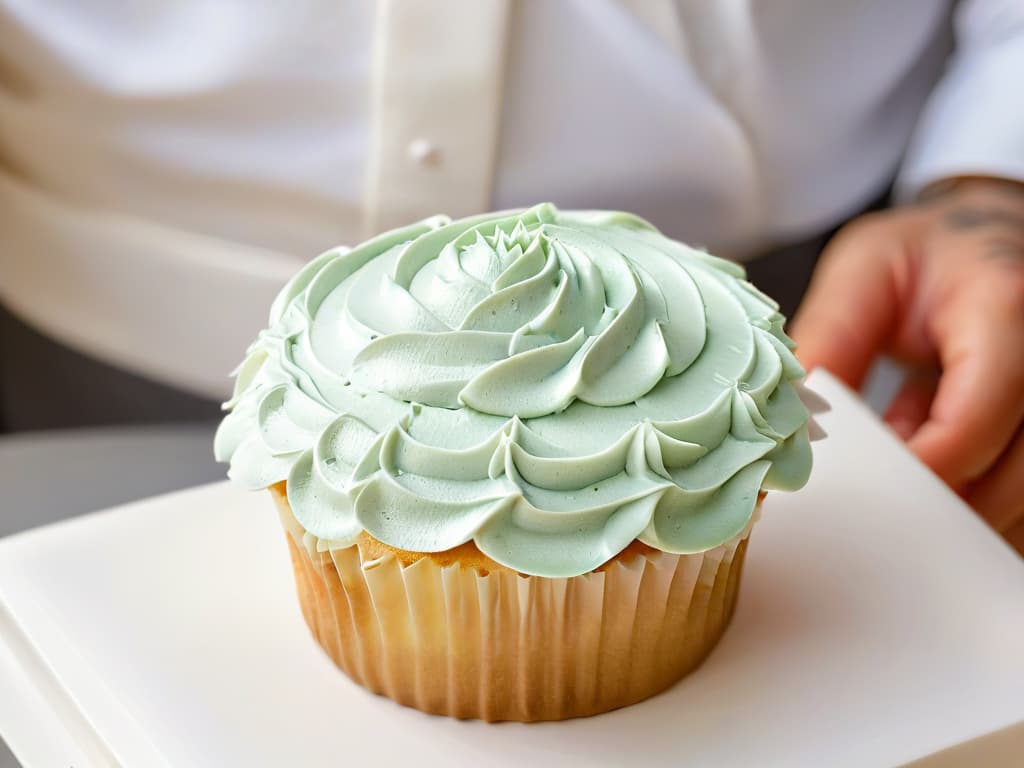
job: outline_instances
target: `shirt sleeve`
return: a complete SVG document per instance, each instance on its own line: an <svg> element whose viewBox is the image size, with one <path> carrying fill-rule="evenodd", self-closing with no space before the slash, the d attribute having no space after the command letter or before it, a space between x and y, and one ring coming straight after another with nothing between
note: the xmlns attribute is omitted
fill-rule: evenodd
<svg viewBox="0 0 1024 768"><path fill-rule="evenodd" d="M1024 180L1024 0L967 0L958 4L954 19L955 50L944 75L929 98L911 141L896 183L897 199L910 199L930 183L953 176L981 175Z"/></svg>

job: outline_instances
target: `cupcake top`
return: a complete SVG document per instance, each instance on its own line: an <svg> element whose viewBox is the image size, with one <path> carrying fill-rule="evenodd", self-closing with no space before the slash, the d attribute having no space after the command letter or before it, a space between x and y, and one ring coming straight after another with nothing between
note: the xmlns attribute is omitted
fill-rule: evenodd
<svg viewBox="0 0 1024 768"><path fill-rule="evenodd" d="M440 216L380 235L353 249L336 248L314 259L288 283L272 305L269 327L258 336L238 370L235 391L214 443L218 461L230 461L229 477L254 490L286 480L288 501L297 520L327 548L350 546L363 530L392 547L418 552L440 552L471 540L491 559L526 574L555 577L585 574L613 557L635 539L668 553L694 553L716 547L745 531L762 489L796 490L806 482L811 467L807 412L795 389L804 372L795 358L777 304L746 282L743 268L667 238L641 219L621 212L560 211L547 203L522 212L489 214L455 221Z"/></svg>

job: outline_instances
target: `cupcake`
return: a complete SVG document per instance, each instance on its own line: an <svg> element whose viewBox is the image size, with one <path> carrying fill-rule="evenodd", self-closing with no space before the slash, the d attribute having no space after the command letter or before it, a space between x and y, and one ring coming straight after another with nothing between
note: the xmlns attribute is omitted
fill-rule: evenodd
<svg viewBox="0 0 1024 768"><path fill-rule="evenodd" d="M746 281L743 268L669 239L643 220L622 212L560 211L547 203L525 211L490 214L456 221L436 217L315 258L286 285L271 308L269 328L260 333L237 372L236 388L214 446L235 483L272 492L289 545L302 612L315 639L343 672L370 690L426 712L489 720L552 720L591 715L640 701L669 687L701 663L723 634L733 613L748 539L766 491L799 489L810 472L809 414L801 399L801 369L775 303Z"/></svg>

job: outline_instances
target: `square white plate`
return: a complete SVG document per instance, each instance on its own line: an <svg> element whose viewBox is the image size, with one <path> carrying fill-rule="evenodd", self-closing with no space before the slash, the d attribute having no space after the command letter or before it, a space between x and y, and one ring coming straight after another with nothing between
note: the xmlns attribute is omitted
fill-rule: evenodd
<svg viewBox="0 0 1024 768"><path fill-rule="evenodd" d="M297 609L285 543L267 494L247 494L223 483L161 497L0 540L0 730L26 765L229 766L454 765L893 766L928 757L925 765L1024 765L1024 562L911 456L858 400L828 376L817 374L811 382L834 406L820 420L831 437L815 445L816 466L810 486L798 494L771 494L753 536L738 612L723 641L702 668L662 696L607 715L564 723L491 725L427 716L367 693L335 670L310 637Z"/></svg>

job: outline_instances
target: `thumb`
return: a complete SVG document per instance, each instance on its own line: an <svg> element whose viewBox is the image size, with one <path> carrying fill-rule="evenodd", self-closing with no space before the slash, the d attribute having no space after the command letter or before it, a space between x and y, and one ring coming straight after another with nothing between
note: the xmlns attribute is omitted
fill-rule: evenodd
<svg viewBox="0 0 1024 768"><path fill-rule="evenodd" d="M819 366L827 369L855 389L859 388L873 360L884 346L896 319L896 289L891 266L885 252L856 236L855 229L848 234L840 234L826 249L815 272L808 292L793 322L791 334L798 346L798 357L808 371Z"/></svg>

